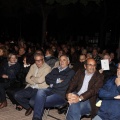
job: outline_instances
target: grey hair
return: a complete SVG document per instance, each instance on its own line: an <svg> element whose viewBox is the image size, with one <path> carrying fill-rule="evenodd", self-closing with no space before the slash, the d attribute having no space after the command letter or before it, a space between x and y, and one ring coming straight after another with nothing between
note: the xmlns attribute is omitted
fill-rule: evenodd
<svg viewBox="0 0 120 120"><path fill-rule="evenodd" d="M59 59L63 56L65 56L67 59L69 63L70 61L70 60L68 56L66 55L61 55Z"/></svg>
<svg viewBox="0 0 120 120"><path fill-rule="evenodd" d="M18 58L16 54L12 53L10 53L7 58L8 62L12 56L15 56L16 58L16 63Z"/></svg>
<svg viewBox="0 0 120 120"><path fill-rule="evenodd" d="M34 59L38 56L42 56L44 60L44 55L40 53L35 53L34 55Z"/></svg>

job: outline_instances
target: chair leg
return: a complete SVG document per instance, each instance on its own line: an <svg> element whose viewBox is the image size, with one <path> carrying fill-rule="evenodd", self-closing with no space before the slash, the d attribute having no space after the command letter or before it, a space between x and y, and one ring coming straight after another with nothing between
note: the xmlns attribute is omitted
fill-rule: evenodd
<svg viewBox="0 0 120 120"><path fill-rule="evenodd" d="M45 109L44 112L42 119L43 120L47 120L48 116L54 118L56 120L62 120L49 114L50 113L50 109ZM68 114L69 107L68 107L66 115L65 114L65 119L63 120L66 120L67 112Z"/></svg>
<svg viewBox="0 0 120 120"><path fill-rule="evenodd" d="M50 110L51 109L45 109L44 112L42 119L43 120L47 120L48 116L54 118L56 120L62 120L49 114Z"/></svg>
<svg viewBox="0 0 120 120"><path fill-rule="evenodd" d="M67 115L69 110L69 106L68 108L65 116L65 120L66 120Z"/></svg>
<svg viewBox="0 0 120 120"><path fill-rule="evenodd" d="M57 120L62 120L49 114L48 116L53 118Z"/></svg>

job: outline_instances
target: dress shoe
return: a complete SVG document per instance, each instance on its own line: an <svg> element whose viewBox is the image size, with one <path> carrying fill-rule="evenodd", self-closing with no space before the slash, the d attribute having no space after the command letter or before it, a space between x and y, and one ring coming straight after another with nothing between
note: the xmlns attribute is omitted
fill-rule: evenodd
<svg viewBox="0 0 120 120"><path fill-rule="evenodd" d="M24 108L22 106L18 105L17 107L16 105L16 110L20 111Z"/></svg>
<svg viewBox="0 0 120 120"><path fill-rule="evenodd" d="M32 112L32 108L30 108L26 110L25 115L25 116L29 116Z"/></svg>
<svg viewBox="0 0 120 120"><path fill-rule="evenodd" d="M0 109L6 107L7 105L7 101L5 101L3 102L2 103L0 106Z"/></svg>
<svg viewBox="0 0 120 120"><path fill-rule="evenodd" d="M61 114L63 113L66 114L68 109L69 104L67 104L69 103L65 104L59 107L58 109L58 113Z"/></svg>

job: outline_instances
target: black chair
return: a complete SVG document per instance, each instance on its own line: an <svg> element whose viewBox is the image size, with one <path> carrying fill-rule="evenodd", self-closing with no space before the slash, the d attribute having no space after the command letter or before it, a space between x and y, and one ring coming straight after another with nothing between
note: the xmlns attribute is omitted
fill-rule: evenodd
<svg viewBox="0 0 120 120"><path fill-rule="evenodd" d="M54 107L50 108L45 108L42 120L47 120L47 118L48 116L54 118L56 120L64 120L59 118L58 118L50 114L50 110L57 109L59 114L59 109L60 111L63 107L64 109L67 104L64 103L63 105L55 105ZM67 114L67 109L66 112ZM66 114L65 117L66 119ZM64 111L63 113L65 113ZM62 114L61 112L60 114Z"/></svg>

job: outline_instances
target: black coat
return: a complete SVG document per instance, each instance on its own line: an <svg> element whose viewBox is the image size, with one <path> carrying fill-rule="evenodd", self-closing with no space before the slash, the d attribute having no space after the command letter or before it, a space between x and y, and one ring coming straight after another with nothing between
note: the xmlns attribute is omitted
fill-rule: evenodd
<svg viewBox="0 0 120 120"><path fill-rule="evenodd" d="M17 63L13 65L9 66L8 63L9 62L5 62L0 68L0 77L1 79L3 74L8 75L8 79L11 80L16 79L16 77L20 69L20 67L19 63Z"/></svg>

